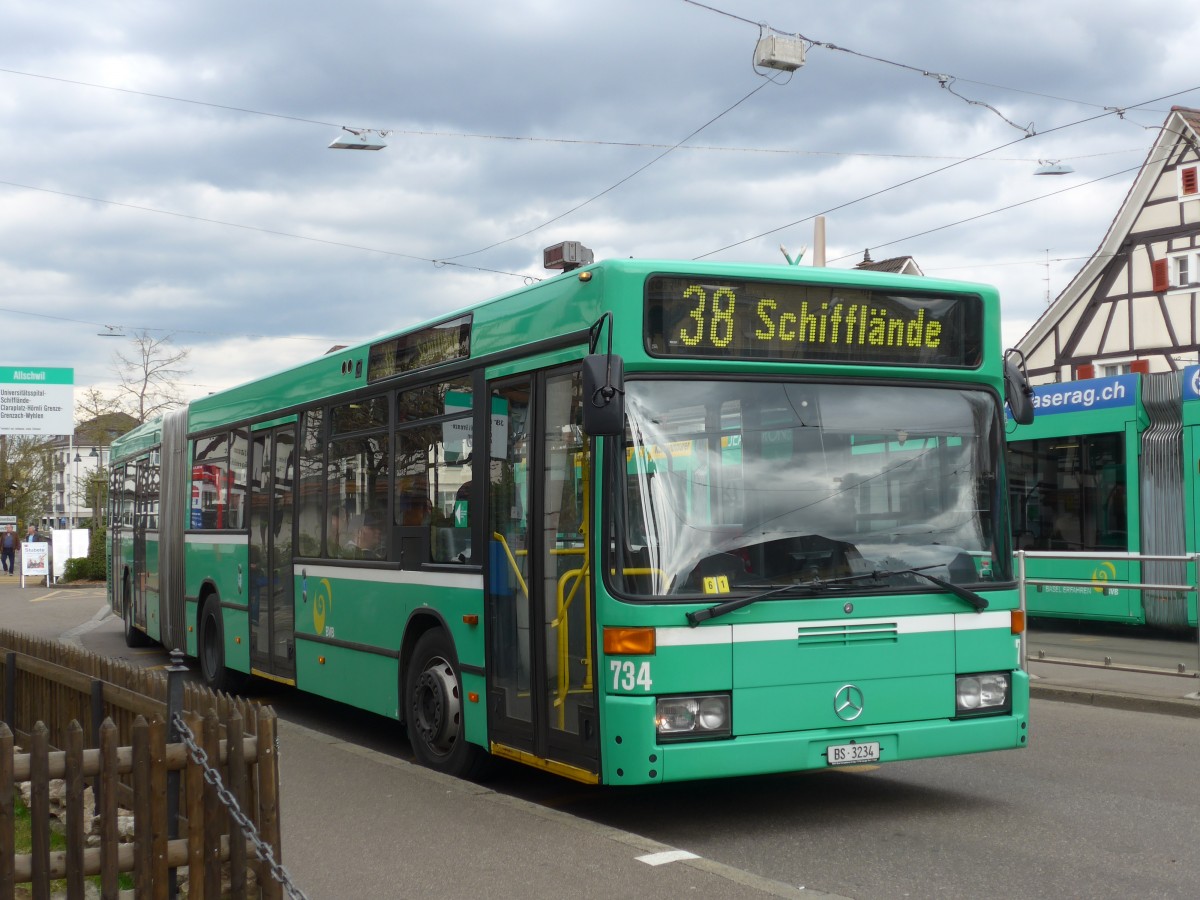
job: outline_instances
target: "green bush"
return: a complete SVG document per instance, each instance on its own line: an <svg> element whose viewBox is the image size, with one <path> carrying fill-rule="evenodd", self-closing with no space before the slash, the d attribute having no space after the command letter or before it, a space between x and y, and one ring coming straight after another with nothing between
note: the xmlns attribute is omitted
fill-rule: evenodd
<svg viewBox="0 0 1200 900"><path fill-rule="evenodd" d="M64 568L63 580L68 582L75 581L105 581L107 576L106 561L106 554L107 546L105 529L98 529L92 532L89 541L89 552L87 556L68 560Z"/></svg>

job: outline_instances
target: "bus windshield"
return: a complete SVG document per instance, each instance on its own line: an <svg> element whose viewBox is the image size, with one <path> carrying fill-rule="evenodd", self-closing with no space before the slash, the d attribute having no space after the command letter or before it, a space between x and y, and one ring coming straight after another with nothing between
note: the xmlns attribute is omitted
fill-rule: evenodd
<svg viewBox="0 0 1200 900"><path fill-rule="evenodd" d="M1012 579L1002 486L997 483L1003 445L996 398L986 391L958 388L839 383L643 379L626 381L627 426L624 464L625 492L615 491L608 571L618 594L634 598L748 593L780 586L826 582L859 593L930 588L912 569L958 584L983 586Z"/></svg>

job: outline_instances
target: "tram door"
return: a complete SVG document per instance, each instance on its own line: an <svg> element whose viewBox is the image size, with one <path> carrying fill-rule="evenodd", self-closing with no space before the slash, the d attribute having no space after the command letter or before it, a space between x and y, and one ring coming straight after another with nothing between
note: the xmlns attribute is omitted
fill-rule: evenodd
<svg viewBox="0 0 1200 900"><path fill-rule="evenodd" d="M581 780L593 780L598 770L599 745L593 660L595 655L593 601L590 590L585 531L590 460L582 430L582 380L577 366L493 382L490 391L492 419L486 530L488 541L489 728L492 745L500 755L536 758L542 766Z"/></svg>
<svg viewBox="0 0 1200 900"><path fill-rule="evenodd" d="M294 424L257 431L253 434L250 483L250 531L248 581L250 632L250 659L252 671L276 680L294 683L295 675L294 645L293 530L295 477L295 437Z"/></svg>

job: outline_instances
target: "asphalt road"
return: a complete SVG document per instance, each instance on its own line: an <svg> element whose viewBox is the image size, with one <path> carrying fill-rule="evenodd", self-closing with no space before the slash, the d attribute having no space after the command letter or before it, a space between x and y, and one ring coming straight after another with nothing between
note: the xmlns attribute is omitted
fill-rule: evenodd
<svg viewBox="0 0 1200 900"><path fill-rule="evenodd" d="M639 834L778 881L853 897L1042 898L1192 898L1200 881L1200 772L1196 720L1035 700L1030 746L1026 750L787 776L665 786L652 791L560 794L543 800L576 815Z"/></svg>
<svg viewBox="0 0 1200 900"><path fill-rule="evenodd" d="M631 832L777 882L852 897L1191 898L1200 882L1200 743L1195 719L1035 700L1030 745L1026 750L784 776L670 785L644 789L593 789L514 765L501 765L489 787L597 823ZM156 666L167 660L162 650L130 651L123 645L119 620L96 618L101 593L63 591L17 602L5 591L3 624L51 637L71 632L89 649ZM409 758L409 750L395 723L266 684L256 697L272 704L283 718L392 757ZM1138 635L1067 631L1051 639L1065 647L1118 655L1174 656L1180 648ZM567 893L586 897L586 879Z"/></svg>

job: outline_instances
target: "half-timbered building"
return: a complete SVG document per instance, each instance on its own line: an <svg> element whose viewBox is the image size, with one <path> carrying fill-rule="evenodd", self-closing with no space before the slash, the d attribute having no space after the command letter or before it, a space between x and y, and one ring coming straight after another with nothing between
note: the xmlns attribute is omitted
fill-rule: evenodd
<svg viewBox="0 0 1200 900"><path fill-rule="evenodd" d="M1036 382L1061 381L1134 371L1155 372L1175 370L1197 361L1200 341L1200 110L1173 107L1099 248L1017 346L1025 354L1030 376Z"/></svg>

